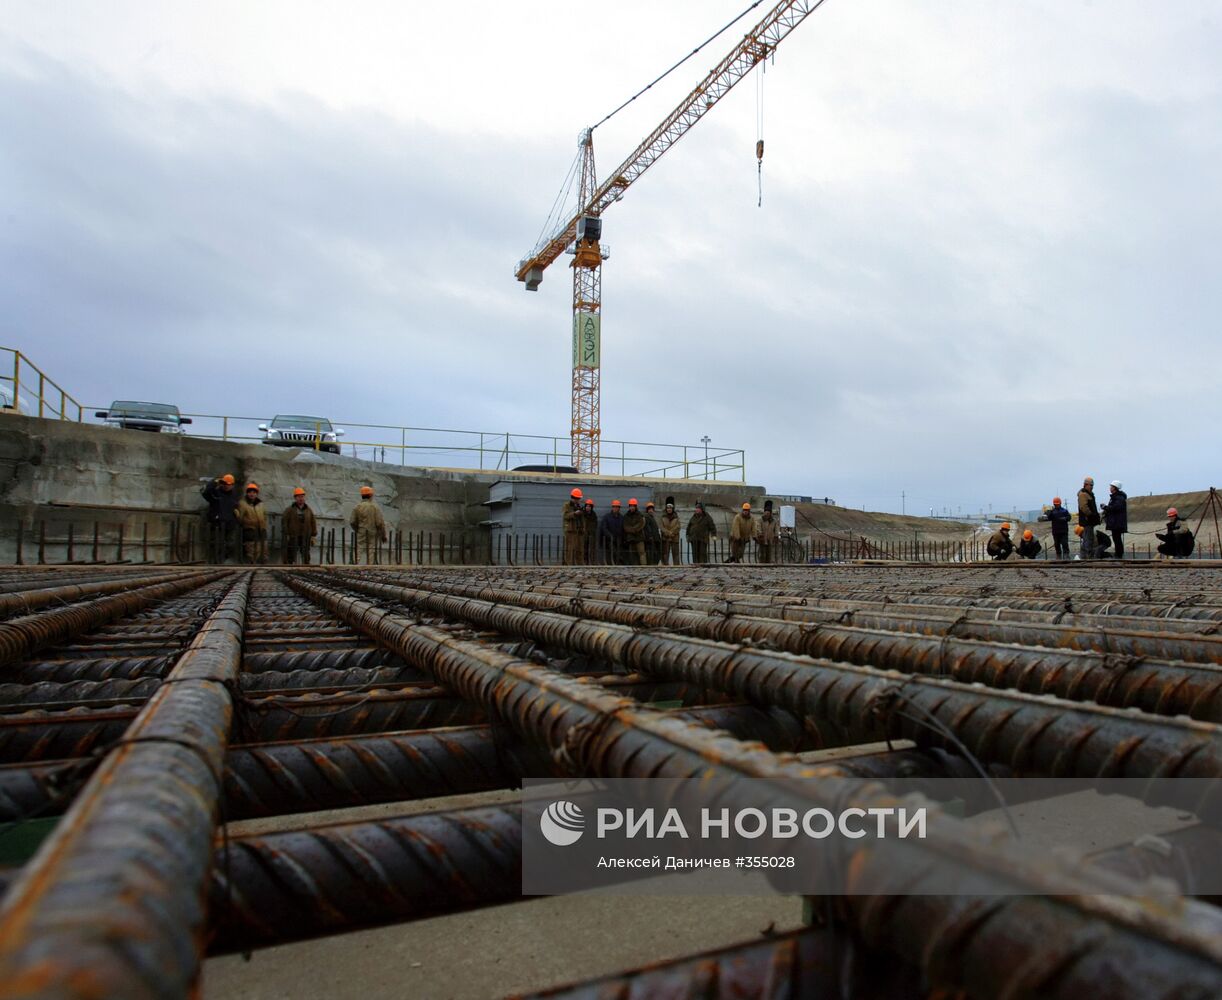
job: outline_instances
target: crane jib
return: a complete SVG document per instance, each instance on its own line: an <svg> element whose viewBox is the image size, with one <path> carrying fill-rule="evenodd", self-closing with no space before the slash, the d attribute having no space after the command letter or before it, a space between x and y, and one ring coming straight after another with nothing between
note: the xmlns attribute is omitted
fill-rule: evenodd
<svg viewBox="0 0 1222 1000"><path fill-rule="evenodd" d="M563 254L575 241L577 221L586 216L599 216L608 206L621 198L625 190L698 121L748 73L768 56L810 14L823 4L826 0L784 0L773 7L666 117L581 205L572 218L551 237L517 265L516 278L536 287L545 269Z"/></svg>

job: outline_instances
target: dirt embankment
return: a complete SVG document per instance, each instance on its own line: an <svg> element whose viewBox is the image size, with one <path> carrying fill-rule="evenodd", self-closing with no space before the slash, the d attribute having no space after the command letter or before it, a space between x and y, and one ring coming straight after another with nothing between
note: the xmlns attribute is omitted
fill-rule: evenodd
<svg viewBox="0 0 1222 1000"><path fill-rule="evenodd" d="M796 529L800 538L814 535L820 537L832 536L841 540L850 540L864 537L876 542L947 541L961 541L973 534L973 526L969 523L878 512L870 512L832 506L811 504L797 504Z"/></svg>

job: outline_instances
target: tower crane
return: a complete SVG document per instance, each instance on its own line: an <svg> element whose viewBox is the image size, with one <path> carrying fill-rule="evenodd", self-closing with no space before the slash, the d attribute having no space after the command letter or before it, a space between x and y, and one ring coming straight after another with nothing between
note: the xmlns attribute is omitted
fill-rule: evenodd
<svg viewBox="0 0 1222 1000"><path fill-rule="evenodd" d="M578 209L575 215L542 240L517 266L516 277L531 291L537 290L545 269L568 250L573 254L572 408L571 445L573 466L580 472L596 474L599 470L600 430L601 276L607 252L601 243L603 210L624 196L625 190L717 104L741 79L776 50L777 46L826 0L781 0L751 29L601 184L597 183L593 147L593 127L583 131L579 139L580 171ZM763 159L763 139L757 141L757 158Z"/></svg>

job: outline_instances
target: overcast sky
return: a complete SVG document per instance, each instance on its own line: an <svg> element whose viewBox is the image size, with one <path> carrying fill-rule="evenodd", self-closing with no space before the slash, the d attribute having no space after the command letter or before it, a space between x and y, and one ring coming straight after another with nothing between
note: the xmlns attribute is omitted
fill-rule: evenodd
<svg viewBox="0 0 1222 1000"><path fill-rule="evenodd" d="M1219 0L987 3L971 0L829 0L786 39L765 74L763 208L756 208L757 83L750 77L635 184L604 218L603 437L746 448L750 483L881 510L957 509L1029 507L1076 488L1083 474L1122 479L1131 494L1217 486L1222 239L1222 5ZM531 249L575 153L577 134L740 11L748 0L621 0L615 5L406 2L0 2L0 297L5 345L19 347L91 406L119 397L175 401L186 411L221 413L323 412L341 421L565 435L569 424L570 276L561 259L532 294L513 279L514 263ZM594 134L600 174L609 172L763 12L767 4Z"/></svg>

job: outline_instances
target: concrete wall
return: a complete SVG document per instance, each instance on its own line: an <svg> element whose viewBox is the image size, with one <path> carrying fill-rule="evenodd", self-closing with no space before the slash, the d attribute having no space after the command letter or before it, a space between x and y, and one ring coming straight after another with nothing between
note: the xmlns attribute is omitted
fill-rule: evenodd
<svg viewBox="0 0 1222 1000"><path fill-rule="evenodd" d="M151 434L2 413L0 417L0 562L14 562L20 524L24 562L36 562L39 533L46 533L46 562L65 562L69 525L75 540L75 560L90 559L96 524L102 560L115 559L120 524L125 540L124 558L139 562L143 556L142 540L147 526L152 561L166 558L171 523L177 521L180 540L202 526L201 479L232 473L240 483L258 481L269 512L278 513L289 504L293 488L302 485L314 510L328 528L344 525L363 484L372 485L392 530L484 533L490 484L513 475L404 467L294 449L214 441L183 435ZM759 504L764 492L758 487L688 481L669 482L650 479L656 499L672 494L683 511L702 498L717 519L726 523L744 500ZM612 477L581 478L521 474L523 480L623 486L625 501L637 480Z"/></svg>

